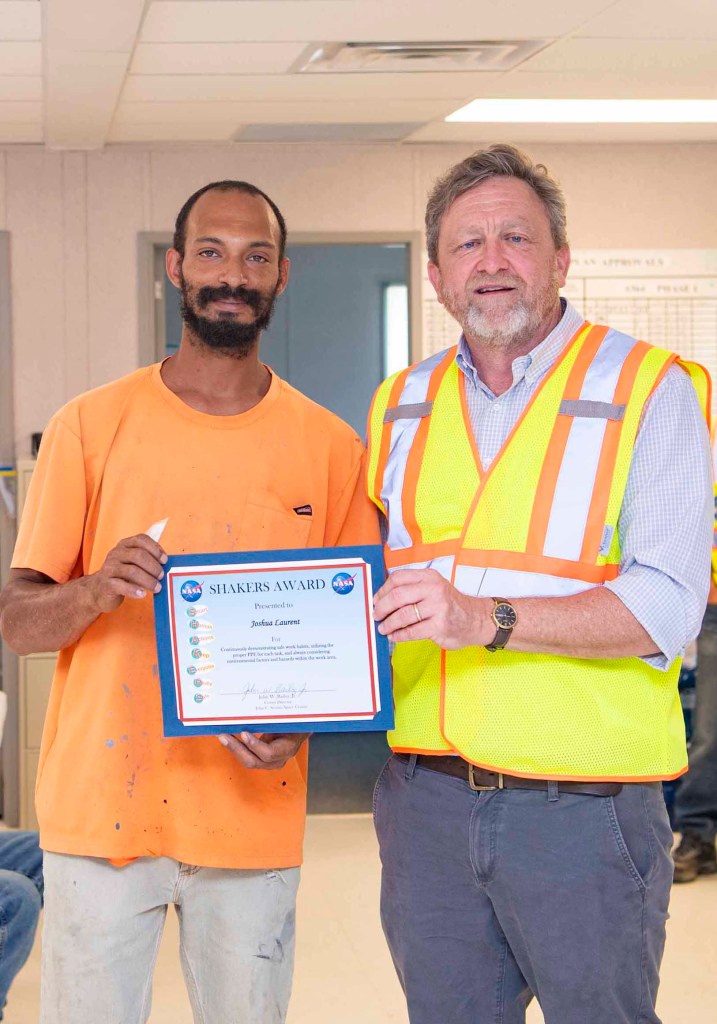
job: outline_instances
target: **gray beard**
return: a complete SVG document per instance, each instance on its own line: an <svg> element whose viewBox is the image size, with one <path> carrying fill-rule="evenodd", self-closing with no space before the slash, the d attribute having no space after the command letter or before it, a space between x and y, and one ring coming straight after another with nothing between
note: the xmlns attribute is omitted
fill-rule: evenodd
<svg viewBox="0 0 717 1024"><path fill-rule="evenodd" d="M491 324L474 306L469 305L460 322L466 337L480 342L484 347L499 350L509 350L514 347L522 346L525 341L531 337L540 324L539 318L525 305L521 304L509 312L501 324Z"/></svg>

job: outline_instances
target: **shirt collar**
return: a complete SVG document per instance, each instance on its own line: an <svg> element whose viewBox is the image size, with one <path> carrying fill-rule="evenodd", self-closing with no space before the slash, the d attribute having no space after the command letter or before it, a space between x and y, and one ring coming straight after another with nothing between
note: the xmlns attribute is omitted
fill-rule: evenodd
<svg viewBox="0 0 717 1024"><path fill-rule="evenodd" d="M524 379L529 385L541 378L551 367L567 343L575 334L584 322L584 317L566 300L561 297L562 316L555 328L530 352L515 359L512 364L514 386ZM488 394L493 395L480 379L465 338L462 334L458 344L456 359L458 367L475 387L479 387Z"/></svg>

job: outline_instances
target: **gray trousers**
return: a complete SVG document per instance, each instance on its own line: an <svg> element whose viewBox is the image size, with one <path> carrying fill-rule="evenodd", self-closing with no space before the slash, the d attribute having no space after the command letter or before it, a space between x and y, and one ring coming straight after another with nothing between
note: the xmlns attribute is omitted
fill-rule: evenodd
<svg viewBox="0 0 717 1024"><path fill-rule="evenodd" d="M629 784L615 798L558 793L554 785L544 792L521 790L473 792L465 782L392 757L379 777L374 794L374 815L383 865L381 903L382 922L393 960L407 999L410 1024L524 1024L527 1004L537 996L547 1024L660 1024L655 1006L672 874L672 836L659 784Z"/></svg>
<svg viewBox="0 0 717 1024"><path fill-rule="evenodd" d="M680 780L676 789L674 811L676 828L681 832L688 831L697 833L704 841L713 842L717 833L717 605L708 605L698 640L698 653L696 699L693 721L693 733L689 755L689 772Z"/></svg>

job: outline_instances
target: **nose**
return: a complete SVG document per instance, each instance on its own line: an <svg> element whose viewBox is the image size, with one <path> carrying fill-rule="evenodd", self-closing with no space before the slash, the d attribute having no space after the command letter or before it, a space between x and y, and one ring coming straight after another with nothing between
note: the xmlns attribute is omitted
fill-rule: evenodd
<svg viewBox="0 0 717 1024"><path fill-rule="evenodd" d="M492 238L485 239L481 252L480 269L487 274L494 275L508 269L508 263L503 245L500 239Z"/></svg>
<svg viewBox="0 0 717 1024"><path fill-rule="evenodd" d="M219 282L222 284L226 284L233 288L246 284L248 279L246 267L242 259L225 259L220 269Z"/></svg>

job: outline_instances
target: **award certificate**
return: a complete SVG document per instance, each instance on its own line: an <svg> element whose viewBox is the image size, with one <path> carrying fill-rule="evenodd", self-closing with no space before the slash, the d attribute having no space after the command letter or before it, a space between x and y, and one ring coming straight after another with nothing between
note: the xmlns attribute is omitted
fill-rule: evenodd
<svg viewBox="0 0 717 1024"><path fill-rule="evenodd" d="M247 730L274 733L390 729L393 725L388 643L375 629L371 598L385 577L381 547L366 547L168 556L161 592L154 597L155 617L165 736L214 734Z"/></svg>

